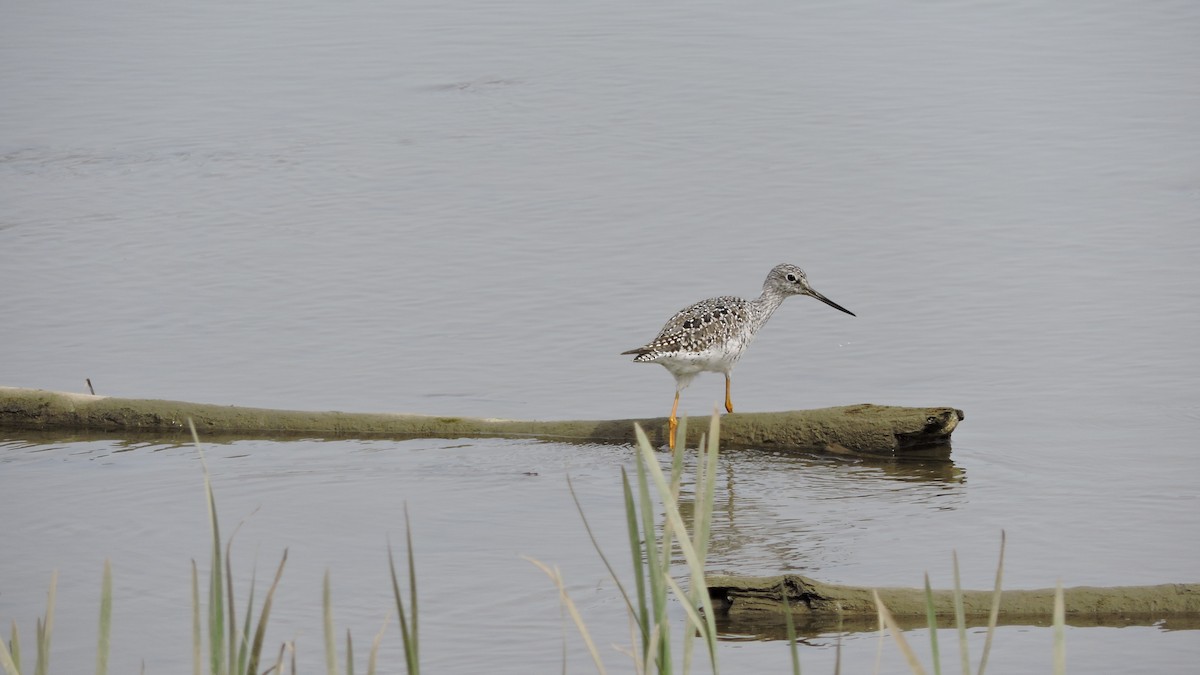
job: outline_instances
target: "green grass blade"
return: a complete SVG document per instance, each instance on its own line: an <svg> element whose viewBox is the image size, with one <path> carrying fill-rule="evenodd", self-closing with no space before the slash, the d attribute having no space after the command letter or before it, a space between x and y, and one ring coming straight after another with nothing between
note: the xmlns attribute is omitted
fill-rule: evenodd
<svg viewBox="0 0 1200 675"><path fill-rule="evenodd" d="M649 448L649 443L640 427L635 427L647 468L647 472L661 495L666 516L665 531L668 526L681 533L686 533L678 507L670 498L671 490L652 452ZM677 542L693 578L704 580L703 565L687 536L679 536ZM711 624L715 622L715 612L707 591L700 593L701 602L707 621ZM710 658L714 672L718 671L715 644L715 630L707 637L710 648Z"/></svg>
<svg viewBox="0 0 1200 675"><path fill-rule="evenodd" d="M697 461L696 504L700 517L694 525L696 547L702 559L706 559L711 533L713 506L715 495L715 482L719 453L719 415L714 414L707 437L706 451L703 455L703 461Z"/></svg>
<svg viewBox="0 0 1200 675"><path fill-rule="evenodd" d="M924 587L926 604L927 624L930 633L931 653L933 661L933 668L935 675L941 675L940 656L937 635L938 626L932 591L927 571L924 576Z"/></svg>
<svg viewBox="0 0 1200 675"><path fill-rule="evenodd" d="M1053 610L1053 627L1054 637L1053 660L1053 674L1058 675L1065 675L1066 671L1065 607L1065 600L1061 580L1057 582Z"/></svg>
<svg viewBox="0 0 1200 675"><path fill-rule="evenodd" d="M11 661L15 668L19 671L21 662L21 655L20 642L17 622L13 620L11 630Z"/></svg>
<svg viewBox="0 0 1200 675"><path fill-rule="evenodd" d="M4 640L0 639L0 667L3 667L6 675L20 675L20 644L17 626L14 619L11 629L11 637L9 643L6 645Z"/></svg>
<svg viewBox="0 0 1200 675"><path fill-rule="evenodd" d="M250 645L250 631L253 621L253 612L256 587L256 570L252 577L246 608L238 641L236 665L231 672L242 674L253 673L248 668ZM230 590L228 602L232 621L233 607L232 583L227 586ZM226 579L232 579L232 571L227 567ZM231 540L227 545L226 551L228 555Z"/></svg>
<svg viewBox="0 0 1200 675"><path fill-rule="evenodd" d="M646 673L656 673L669 675L673 672L669 663L664 665L659 659L663 656L662 643L664 641L663 632L664 627L660 624L655 624L651 632L651 638L650 643L652 660L646 664Z"/></svg>
<svg viewBox="0 0 1200 675"><path fill-rule="evenodd" d="M106 558L103 571L99 626L96 669L97 675L106 675L110 648L112 601L112 584L111 561Z"/></svg>
<svg viewBox="0 0 1200 675"><path fill-rule="evenodd" d="M664 584L684 607L685 613L690 621L684 621L682 639L682 656L681 674L687 675L691 672L694 653L694 644L698 629L703 635L703 629L690 627L692 615L696 614L694 605L689 605L693 596L680 593L678 584L670 574L669 563L673 561L671 540L664 535L664 553L668 565L662 570ZM680 425L686 431L677 441L676 451L672 453L671 469L669 477L670 501L677 506L680 502L682 490L683 459L687 453L686 434L687 417L683 417ZM668 520L664 525L664 534L670 533L674 537L676 533ZM676 535L683 538L688 536L687 530L681 530ZM696 526L695 522L696 514L693 512L693 532ZM702 434L699 448L703 449L704 441ZM697 456L697 465L702 464L702 458Z"/></svg>
<svg viewBox="0 0 1200 675"><path fill-rule="evenodd" d="M246 675L254 675L257 671L264 640L266 628L273 602L273 597L283 572L289 551L285 549L273 581L264 599L247 665Z"/></svg>
<svg viewBox="0 0 1200 675"><path fill-rule="evenodd" d="M395 571L393 554L390 543L388 549L388 558L394 598L396 603L405 654L407 672L411 675L419 674L419 655L417 641L417 609L415 604L417 597L414 559L412 546L411 527L406 504L405 509L406 541L408 546L409 581L411 587L410 600L412 605L411 614L411 624L404 608L404 602L400 592L398 581Z"/></svg>
<svg viewBox="0 0 1200 675"><path fill-rule="evenodd" d="M952 551L954 588L953 593L955 619L959 643L961 664L963 675L971 675L971 671L966 628L965 611L961 586L959 566L956 551Z"/></svg>
<svg viewBox="0 0 1200 675"><path fill-rule="evenodd" d="M719 429L718 416L715 409L708 436L702 433L697 447L696 472L693 492L692 535L691 541L703 568L708 546L708 524L711 519L712 502L709 489L706 473L710 470L709 459L716 446L715 440ZM701 605L700 593L707 593L705 580L690 573L689 593L685 601L695 608ZM684 642L684 674L688 673L692 664L694 640L697 631L687 630L685 625ZM708 636L712 634L707 625L698 631L704 638L710 653L715 650ZM673 473L673 489L676 504L679 503L679 489L674 483Z"/></svg>
<svg viewBox="0 0 1200 675"><path fill-rule="evenodd" d="M795 627L794 619L792 613L785 584L781 580L780 587L780 596L783 602L786 632L791 658L793 675L800 675L801 671Z"/></svg>
<svg viewBox="0 0 1200 675"><path fill-rule="evenodd" d="M226 605L228 609L228 641L229 649L228 656L230 673L245 674L249 639L248 635L252 613L255 584L255 575L252 575L251 584L242 631L240 636L237 626L233 584L232 564L231 557L233 536L226 541L225 553Z"/></svg>
<svg viewBox="0 0 1200 675"><path fill-rule="evenodd" d="M38 662L35 662L35 675L41 674L44 670L39 664L42 655L45 636L45 632L43 620L40 616L35 621L35 647L38 652Z"/></svg>
<svg viewBox="0 0 1200 675"><path fill-rule="evenodd" d="M698 448L692 504L692 532L691 543L701 561L706 559L708 547L708 538L709 524L711 520L711 497L706 474L708 470L708 453L704 435ZM695 606L698 601L696 579L691 579L689 586L689 601Z"/></svg>
<svg viewBox="0 0 1200 675"><path fill-rule="evenodd" d="M410 675L412 675L410 638L406 613L404 607L404 602L401 595L394 566L394 558L390 543L388 547L389 570L392 582L394 599L396 603L399 623L406 660L406 666Z"/></svg>
<svg viewBox="0 0 1200 675"><path fill-rule="evenodd" d="M691 633L698 632L707 640L707 626L705 621L699 614L695 607L690 603L688 595L668 573L664 577L665 583L676 597L684 611L689 623L693 628L689 629L685 623L685 631Z"/></svg>
<svg viewBox="0 0 1200 675"><path fill-rule="evenodd" d="M39 621L37 631L37 642L38 658L34 671L35 675L47 675L52 634L57 585L57 570L53 570L47 597L47 607L44 621Z"/></svg>
<svg viewBox="0 0 1200 675"><path fill-rule="evenodd" d="M231 552L229 548L231 541L227 541L224 554L224 571L227 618L226 624L227 632L226 643L228 647L227 652L228 672L234 674L243 673L238 667L238 651L237 618L234 600L233 580L231 560Z"/></svg>
<svg viewBox="0 0 1200 675"><path fill-rule="evenodd" d="M705 465L703 484L698 483L697 490L702 496L698 498L695 506L699 516L700 526L693 525L695 532L694 539L701 575L692 577L691 586L694 600L698 598L703 606L707 602L707 609L704 615L708 626L707 641L712 667L715 673L717 667L716 656L717 644L716 635L715 616L703 571L706 562L710 539L715 486L715 480L719 451L720 414L714 409L707 438L707 443L703 445L703 456L697 460Z"/></svg>
<svg viewBox="0 0 1200 675"><path fill-rule="evenodd" d="M346 675L354 675L353 654L353 647L351 633L349 629L347 629L346 634Z"/></svg>
<svg viewBox="0 0 1200 675"><path fill-rule="evenodd" d="M330 573L328 567L324 575L322 600L323 612L323 629L326 657L326 665L327 675L338 675L336 660L336 652L331 604L331 594Z"/></svg>
<svg viewBox="0 0 1200 675"><path fill-rule="evenodd" d="M224 620L225 611L224 609L223 576L220 549L220 544L215 542L214 547L209 589L209 606L208 610L210 667L213 675L225 675L227 666L225 661ZM215 530L217 526L214 519L212 526ZM212 496L210 487L209 498L211 504ZM212 515L215 519L215 507Z"/></svg>
<svg viewBox="0 0 1200 675"><path fill-rule="evenodd" d="M663 577L669 573L673 559L673 544L676 534L673 523L665 517L664 510L664 519L658 530L660 532L659 543L656 557L658 565L651 573L658 579L659 594L657 598L656 613L657 621L662 625L660 646L666 652L663 663L668 665L667 672L674 673L674 657L670 637L669 598L670 590ZM674 485L675 467L687 447L684 442L677 441L677 452L671 455L671 473L666 497L655 487L660 501L666 500L676 504L678 489ZM685 417L681 422L686 431L687 422ZM661 470L661 466L656 463L655 467Z"/></svg>
<svg viewBox="0 0 1200 675"><path fill-rule="evenodd" d="M404 507L406 531L407 558L409 573L411 620L411 672L415 674L419 671L419 620L417 586L417 582L415 570L414 550L412 538L412 533L407 504L406 502Z"/></svg>
<svg viewBox="0 0 1200 675"><path fill-rule="evenodd" d="M1006 537L1004 530L1002 530L999 556L987 631L977 675L984 675L998 619L1002 596L1002 582L1004 562L1005 543Z"/></svg>
<svg viewBox="0 0 1200 675"><path fill-rule="evenodd" d="M659 469L653 448L647 438L639 441L640 460L638 465L640 470L639 497L643 523L643 532L646 537L647 562L646 567L651 593L652 626L657 629L658 635L655 644L656 652L654 662L659 673L674 673L674 667L669 630L667 587L662 581L664 571L670 569L671 543L673 533L669 524L665 522L658 528L655 524L655 504L650 491L650 475L646 463L648 455ZM686 429L686 418L681 424ZM684 445L678 442L677 447Z"/></svg>
<svg viewBox="0 0 1200 675"><path fill-rule="evenodd" d="M213 544L209 593L208 621L209 625L209 650L211 675L226 675L228 666L225 662L224 624L225 618L221 545L219 526L211 480L203 450L192 419L188 417L188 424L202 465Z"/></svg>
<svg viewBox="0 0 1200 675"><path fill-rule="evenodd" d="M193 558L191 564L192 596L192 608L193 628L192 632L193 644L193 675L201 675L202 669L202 634L200 614L200 606L198 584L198 573L196 564Z"/></svg>
<svg viewBox="0 0 1200 675"><path fill-rule="evenodd" d="M903 636L902 630L880 598L877 591L872 591L877 610L881 620L895 640L909 667L914 675L925 675L925 671L918 660L914 651Z"/></svg>
<svg viewBox="0 0 1200 675"><path fill-rule="evenodd" d="M679 503L682 479L682 462L687 450L685 441L678 441L677 450L671 454L670 471L668 478L668 493L659 493L660 501L668 501L676 507ZM662 552L660 559L664 570L668 570L673 559L672 552L673 541L675 537L686 537L688 532L684 529L675 529L675 523L666 518L662 528L663 537ZM685 417L680 420L679 425L685 432L689 421Z"/></svg>
<svg viewBox="0 0 1200 675"><path fill-rule="evenodd" d="M671 491L662 472L660 467L652 454L648 454L646 458L648 473L663 497L667 523L675 530L682 533L686 532L677 504L670 500ZM678 544L693 578L703 581L704 577L703 562L699 559L696 551L686 536L682 536L677 539ZM709 624L715 623L715 612L712 606L710 597L706 591L699 595ZM716 651L712 653L714 669L716 665ZM645 438L644 432L637 428L640 438ZM715 629L712 634L715 639Z"/></svg>
<svg viewBox="0 0 1200 675"><path fill-rule="evenodd" d="M638 603L638 612L633 617L639 629L643 648L640 661L645 664L650 631L644 570L644 553L642 540L638 525L638 513L626 470L622 466L621 471L627 528Z"/></svg>
<svg viewBox="0 0 1200 675"><path fill-rule="evenodd" d="M666 625L666 595L659 571L663 568L660 560L659 545L655 542L654 507L649 491L649 483L647 461L653 461L657 467L653 448L639 425L635 424L638 455L635 465L637 469L638 485L638 509L641 519L641 531L644 538L646 575L649 591L649 607L650 619L648 623L652 633L657 628L661 632L656 640L650 640L655 649L654 653L646 655L647 671L651 672L649 664L653 662L657 667L659 672L672 672L669 641L662 634L662 627Z"/></svg>

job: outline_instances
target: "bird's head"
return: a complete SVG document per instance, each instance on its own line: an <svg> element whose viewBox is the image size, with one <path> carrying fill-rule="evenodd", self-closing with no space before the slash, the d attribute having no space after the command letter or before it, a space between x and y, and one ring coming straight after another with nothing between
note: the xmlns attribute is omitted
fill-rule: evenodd
<svg viewBox="0 0 1200 675"><path fill-rule="evenodd" d="M778 293L785 296L794 295L805 295L816 299L842 312L855 316L854 313L837 304L812 288L803 270L795 265L784 263L773 268L764 283L764 292Z"/></svg>

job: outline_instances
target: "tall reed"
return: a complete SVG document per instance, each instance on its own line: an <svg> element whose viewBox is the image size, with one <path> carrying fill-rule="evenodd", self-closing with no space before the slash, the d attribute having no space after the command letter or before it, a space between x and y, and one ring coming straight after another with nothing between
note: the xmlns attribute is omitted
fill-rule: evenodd
<svg viewBox="0 0 1200 675"><path fill-rule="evenodd" d="M955 627L958 638L960 665L963 675L984 675L987 665L997 626L1002 599L1002 585L1006 539L1005 531L1001 531L1000 549L987 628L978 670L972 670L968 647L966 617L957 556L956 552L952 553L954 587L953 592L953 604L955 612ZM876 592L874 597L881 625L892 635L912 672L917 675L922 675L926 672L915 653L904 638L902 630ZM1055 637L1053 674L1065 675L1065 645L1064 634L1065 614L1062 610L1063 595L1060 582L1055 593L1055 606L1052 621ZM937 637L938 626L934 606L933 594L927 572L924 578L927 624L930 635L930 648L934 674L941 675L941 657Z"/></svg>
<svg viewBox="0 0 1200 675"><path fill-rule="evenodd" d="M254 611L255 581L252 577L242 628L238 629L232 580L232 535L226 545L223 557L220 530L211 478L200 442L193 423L189 418L188 423L202 464L212 540L211 565L208 589L207 621L208 633L208 675L257 675L273 599L287 560L287 549L283 554L256 621ZM197 567L192 561L193 634L193 672L198 675L202 672L200 655L203 649L199 624L200 611ZM283 651L273 669L278 673L282 668ZM252 636L251 624L257 625Z"/></svg>
<svg viewBox="0 0 1200 675"><path fill-rule="evenodd" d="M691 530L685 523L679 507L685 449L682 443L671 459L669 474L664 472L658 456L641 426L636 425L636 490L631 483L627 471L621 470L627 530L635 588L632 598L598 544L570 483L571 492L589 536L623 597L634 631L634 644L628 653L638 674L675 673L676 656L670 635L673 630L668 601L673 596L685 614L679 654L680 673L689 673L693 664L696 637L702 642L713 674L718 672L717 636L714 608L703 576L712 520L713 496L718 455L719 415L713 413L708 434L701 438L695 465ZM554 567L529 559L554 581L562 602L579 631L600 674L606 672L604 663L579 612L566 592L561 573ZM670 572L677 555L682 557L688 572L688 590L684 590ZM686 439L687 419L682 419L676 437ZM663 520L656 522L655 517L661 507Z"/></svg>

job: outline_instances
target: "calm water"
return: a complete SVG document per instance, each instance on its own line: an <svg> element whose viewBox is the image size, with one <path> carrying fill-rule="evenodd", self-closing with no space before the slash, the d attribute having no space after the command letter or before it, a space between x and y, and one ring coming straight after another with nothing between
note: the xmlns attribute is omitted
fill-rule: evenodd
<svg viewBox="0 0 1200 675"><path fill-rule="evenodd" d="M1200 88L1200 6L1188 2L925 5L886 3L708 3L630 8L597 3L373 2L25 2L7 3L0 36L0 384L98 393L277 407L548 418L644 416L669 412L672 378L616 354L650 339L670 312L710 294L754 295L772 264L798 262L818 290L859 314L853 319L805 298L787 302L737 369L733 396L740 410L778 410L864 402L965 408L951 466L915 467L745 453L725 459L714 569L744 573L804 572L832 582L913 586L925 570L948 585L950 551L957 548L969 586L990 586L1000 528L1008 532L1008 586L1196 582L1200 540L1200 393ZM629 448L475 441L237 443L213 446L211 461L226 527L246 519L235 545L245 569L257 558L261 578L290 547L273 643L296 638L306 664L320 667L319 578L332 569L338 621L366 645L386 613L386 538L398 539L406 500L413 518L428 616L426 662L438 672L558 671L562 630L553 589L518 553L559 563L604 644L627 640L619 599L580 530L563 479L570 472L609 551L621 552L618 474ZM199 466L193 450L164 444L8 435L0 454L0 554L0 625L16 619L29 636L52 568L60 569L55 668L90 668L100 567L113 558L117 593L114 671L176 672L188 660L187 562L207 551ZM1142 628L1072 630L1069 663L1075 672L1186 671L1200 654L1198 632ZM1007 627L995 658L1012 672L1049 665L1049 631ZM726 642L723 665L734 673L787 666L778 643ZM682 409L703 416L722 395L720 377L705 376L685 393ZM805 668L829 671L833 638L806 648ZM846 645L865 670L874 663L874 636L852 636Z"/></svg>

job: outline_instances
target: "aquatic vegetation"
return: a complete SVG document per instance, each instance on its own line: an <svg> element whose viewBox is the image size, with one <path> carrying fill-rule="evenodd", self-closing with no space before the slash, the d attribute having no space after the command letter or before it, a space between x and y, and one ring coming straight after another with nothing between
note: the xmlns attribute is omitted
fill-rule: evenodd
<svg viewBox="0 0 1200 675"><path fill-rule="evenodd" d="M340 675L337 665L337 654L332 609L330 574L327 569L323 581L322 605L326 656L326 672L330 675ZM368 657L367 675L375 675L377 667L378 652L390 619L389 615L372 641ZM354 675L354 652L351 632L347 629L346 633L345 656L345 672L349 675ZM408 669L409 674L417 672L411 664Z"/></svg>
<svg viewBox="0 0 1200 675"><path fill-rule="evenodd" d="M704 579L704 564L707 553L712 516L714 483L718 453L719 415L714 412L708 434L701 437L696 464L691 533L686 528L679 505L684 451L673 452L669 476L664 474L654 449L641 427L637 425L636 496L626 471L621 472L635 589L633 601L598 544L576 497L576 502L585 528L625 601L637 642L627 654L632 659L636 673L675 673L668 598L674 596L685 613L682 638L681 673L690 673L696 636L704 643L712 671L718 670L715 612ZM594 648L586 627L565 591L560 577L555 580L561 597L589 648L599 672L606 672L601 658ZM687 562L689 590L685 592L671 574L671 564L676 552ZM679 438L686 439L686 418L679 422ZM660 507L664 512L662 523L656 526L653 517ZM547 566L537 561L532 561L545 571ZM655 499L651 495L650 485L654 486Z"/></svg>
<svg viewBox="0 0 1200 675"><path fill-rule="evenodd" d="M266 627L269 619L273 598L287 560L287 550L283 554L272 583L264 599L257 622L253 622L255 583L252 579L241 631L238 630L232 579L232 534L226 545L223 557L216 505L209 472L195 428L190 419L188 423L202 463L212 539L212 550L207 609L209 671L210 675L253 675L258 673ZM198 675L202 672L202 650L198 572L194 559L192 565L193 652L193 672ZM273 670L282 673L284 652L282 648ZM252 638L250 631L252 622L257 624Z"/></svg>
<svg viewBox="0 0 1200 675"><path fill-rule="evenodd" d="M406 506L405 512L406 538L410 596L409 608L406 612L396 575L394 561L390 545L388 553L389 566L394 598L397 606L406 662L406 670L409 675L418 675L419 671L418 609L417 594L417 585L410 523Z"/></svg>
<svg viewBox="0 0 1200 675"><path fill-rule="evenodd" d="M958 638L960 667L964 675L984 675L996 630L1002 595L1002 582L1004 565L1005 535L1002 531L995 581L984 643L978 669L972 671L966 629L966 621L957 554L952 555L954 580L953 593L955 613L955 626ZM891 634L905 658L911 671L916 675L927 673L903 635L903 631L876 592L875 602L878 609L881 629ZM1057 585L1054 598L1055 608L1052 620L1055 638L1053 674L1062 675L1065 671L1065 618L1063 589L1061 583ZM927 572L924 577L924 585L926 604L926 619L930 637L930 651L934 675L941 675L941 655L937 638L938 624L934 606L934 597Z"/></svg>

